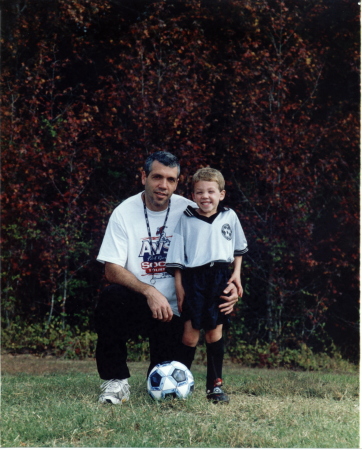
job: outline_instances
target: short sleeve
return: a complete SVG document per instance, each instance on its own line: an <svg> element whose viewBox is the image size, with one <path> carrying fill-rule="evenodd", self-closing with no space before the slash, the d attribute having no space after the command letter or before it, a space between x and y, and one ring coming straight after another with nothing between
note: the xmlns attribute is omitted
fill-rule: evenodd
<svg viewBox="0 0 362 450"><path fill-rule="evenodd" d="M246 238L238 217L234 211L234 234L235 238L234 243L234 256L240 256L248 252L248 248Z"/></svg>
<svg viewBox="0 0 362 450"><path fill-rule="evenodd" d="M185 246L184 237L182 233L182 220L180 220L177 225L174 232L169 249L167 254L166 263L166 271L172 275L174 275L175 269L184 269L185 265Z"/></svg>
<svg viewBox="0 0 362 450"><path fill-rule="evenodd" d="M106 230L100 250L98 255L97 260L103 263L108 262L123 266L123 268L126 264L128 255L128 240L127 235L122 225L118 222L111 216L107 226Z"/></svg>

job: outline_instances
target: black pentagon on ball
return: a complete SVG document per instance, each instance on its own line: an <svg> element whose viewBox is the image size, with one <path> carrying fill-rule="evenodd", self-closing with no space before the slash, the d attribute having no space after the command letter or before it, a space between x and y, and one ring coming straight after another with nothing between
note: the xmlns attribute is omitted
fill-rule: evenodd
<svg viewBox="0 0 362 450"><path fill-rule="evenodd" d="M172 377L178 382L182 382L186 380L186 375L185 371L184 371L180 369L175 369L172 373Z"/></svg>
<svg viewBox="0 0 362 450"><path fill-rule="evenodd" d="M177 396L175 392L171 392L173 393L169 393L165 394L164 399L167 400L173 399L177 398Z"/></svg>
<svg viewBox="0 0 362 450"><path fill-rule="evenodd" d="M157 371L150 376L150 380L151 386L155 388L159 387L162 379L162 377Z"/></svg>

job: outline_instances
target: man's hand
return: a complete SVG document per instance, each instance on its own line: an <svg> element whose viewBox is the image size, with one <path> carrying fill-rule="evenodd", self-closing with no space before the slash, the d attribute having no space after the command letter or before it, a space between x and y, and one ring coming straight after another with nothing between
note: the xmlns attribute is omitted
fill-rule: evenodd
<svg viewBox="0 0 362 450"><path fill-rule="evenodd" d="M243 287L242 289L240 274L236 273L236 274L234 273L228 281L228 284L234 284L237 290L237 293L238 297L242 297L243 293Z"/></svg>
<svg viewBox="0 0 362 450"><path fill-rule="evenodd" d="M129 289L144 295L146 297L148 305L151 310L153 318L166 322L171 321L173 313L168 301L156 288L140 281L130 272L126 269L119 265L107 262L105 268L105 274L109 282L121 284Z"/></svg>
<svg viewBox="0 0 362 450"><path fill-rule="evenodd" d="M172 320L173 314L172 310L167 299L155 288L150 285L145 294L147 301L148 305L152 313L152 317L159 320L163 322L168 322Z"/></svg>
<svg viewBox="0 0 362 450"><path fill-rule="evenodd" d="M228 285L223 292L225 294L224 296L220 296L220 298L226 301L226 302L219 305L219 307L220 311L226 314L230 314L233 310L235 304L238 300L238 295L237 288L233 283L229 283Z"/></svg>

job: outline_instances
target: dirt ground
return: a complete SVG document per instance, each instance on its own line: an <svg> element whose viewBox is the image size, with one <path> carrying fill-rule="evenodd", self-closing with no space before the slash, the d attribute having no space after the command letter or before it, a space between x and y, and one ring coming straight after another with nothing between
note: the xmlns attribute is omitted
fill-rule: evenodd
<svg viewBox="0 0 362 450"><path fill-rule="evenodd" d="M78 360L66 360L51 356L42 357L28 354L23 355L1 354L1 372L4 374L17 374L21 373L34 374L39 374L62 373L68 372L97 373L96 364L95 359L89 359L80 361Z"/></svg>
<svg viewBox="0 0 362 450"><path fill-rule="evenodd" d="M70 373L74 372L81 373L92 373L97 375L97 370L95 358L90 358L86 360L68 360L53 356L40 356L29 354L15 354L3 353L1 356L1 374L16 374L23 373L37 375L44 375L54 373ZM147 371L149 362L129 362L128 365L131 371L136 370L140 370ZM239 364L234 364L225 359L224 366L227 366L229 371L243 369ZM193 367L198 366L202 370L206 370L205 364L195 359Z"/></svg>

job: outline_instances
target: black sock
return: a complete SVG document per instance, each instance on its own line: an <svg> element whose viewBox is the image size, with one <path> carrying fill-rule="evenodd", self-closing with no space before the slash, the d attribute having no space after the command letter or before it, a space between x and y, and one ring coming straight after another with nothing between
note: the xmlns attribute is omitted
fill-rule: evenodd
<svg viewBox="0 0 362 450"><path fill-rule="evenodd" d="M182 363L189 369L191 368L192 362L193 362L196 350L196 347L191 347L181 343L179 347L178 354L176 358L176 360Z"/></svg>
<svg viewBox="0 0 362 450"><path fill-rule="evenodd" d="M224 354L224 341L222 337L219 341L210 344L206 343L207 355L207 371L206 390L213 390L215 380L219 378L222 379L222 370Z"/></svg>

